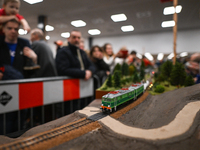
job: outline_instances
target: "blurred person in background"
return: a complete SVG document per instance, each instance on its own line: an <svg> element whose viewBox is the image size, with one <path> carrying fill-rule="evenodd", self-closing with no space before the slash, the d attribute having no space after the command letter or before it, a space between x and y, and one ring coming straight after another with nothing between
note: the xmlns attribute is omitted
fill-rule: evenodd
<svg viewBox="0 0 200 150"><path fill-rule="evenodd" d="M103 59L103 51L100 47L96 45L97 46L93 46L90 51L90 58L91 60L94 64L96 68L96 70L94 74L96 74L99 78L101 82L102 80L101 84L104 82L102 81L104 77L107 77L110 73L110 69L108 65L108 64L105 63Z"/></svg>
<svg viewBox="0 0 200 150"><path fill-rule="evenodd" d="M110 72L112 73L115 67L118 63L121 65L122 65L123 61L124 60L118 57L122 56L121 52L120 51L116 54L113 53L113 50L111 44L107 43L106 44L105 43L103 47L104 55L103 60L104 60L106 64L108 64L110 68Z"/></svg>
<svg viewBox="0 0 200 150"><path fill-rule="evenodd" d="M88 57L90 54L89 50L85 49L84 39L82 38L81 38L79 47L80 49L85 51Z"/></svg>
<svg viewBox="0 0 200 150"><path fill-rule="evenodd" d="M199 83L200 83L200 53L195 53L190 56L190 60L189 61L185 63L186 73L192 75L194 80L196 84Z"/></svg>
<svg viewBox="0 0 200 150"><path fill-rule="evenodd" d="M51 49L44 39L44 34L42 30L37 28L31 30L31 34L30 39L32 43L31 47L37 55L38 60L38 64L39 64L41 68L36 71L34 75L34 77L50 77L57 76L57 72L55 64L55 60L54 60L52 51Z"/></svg>
<svg viewBox="0 0 200 150"><path fill-rule="evenodd" d="M22 24L24 30L27 30L25 31L30 32L30 27L28 23L24 17L19 14L20 2L20 0L3 0L3 6L1 10L0 8L0 35L3 35L2 28L1 29L1 24L2 24L10 20L14 19Z"/></svg>
<svg viewBox="0 0 200 150"><path fill-rule="evenodd" d="M5 37L1 38L0 43L0 67L4 67L4 73L1 69L1 77L3 73L3 75L2 79L7 75L6 79L15 79L19 79L17 75L19 73L18 72L26 78L31 78L34 73L35 70L40 68L40 66L35 64L37 64L37 56L34 51L30 48L30 44L28 40L21 38L18 37L18 30L20 26L20 23L14 19L8 21L3 24L3 31L5 35ZM13 75L13 71L17 73L16 74L14 73Z"/></svg>
<svg viewBox="0 0 200 150"><path fill-rule="evenodd" d="M128 65L133 64L134 64L134 63L136 60L136 54L137 54L135 50L131 51L131 52L126 59L126 62Z"/></svg>
<svg viewBox="0 0 200 150"><path fill-rule="evenodd" d="M61 48L63 44L63 41L59 40L55 41L54 43L56 46L56 54L58 50L59 51Z"/></svg>
<svg viewBox="0 0 200 150"><path fill-rule="evenodd" d="M74 31L71 31L70 36L68 39L68 46L65 46L61 48L58 52L56 56L56 64L58 75L63 76L69 76L75 78L81 78L86 80L90 79L95 71L95 66L87 56L87 55L84 51L79 48L81 40L81 32L76 30L72 30Z"/></svg>

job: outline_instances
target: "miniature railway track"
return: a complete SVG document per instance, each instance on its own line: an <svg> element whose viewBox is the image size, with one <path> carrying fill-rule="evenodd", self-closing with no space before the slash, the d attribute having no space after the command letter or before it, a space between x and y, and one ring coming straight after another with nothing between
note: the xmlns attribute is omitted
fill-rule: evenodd
<svg viewBox="0 0 200 150"><path fill-rule="evenodd" d="M107 116L109 114L106 114L101 112L99 113L98 113L88 117L89 118L86 118L91 120L96 121L103 118Z"/></svg>
<svg viewBox="0 0 200 150"><path fill-rule="evenodd" d="M32 146L41 142L43 142L56 137L60 135L64 134L70 131L75 130L81 127L89 124L93 122L93 120L89 119L86 119L79 121L69 125L62 126L61 128L57 128L54 130L49 131L43 134L37 135L38 136L34 136L24 139L11 143L1 146L0 145L0 150L15 150L28 148Z"/></svg>

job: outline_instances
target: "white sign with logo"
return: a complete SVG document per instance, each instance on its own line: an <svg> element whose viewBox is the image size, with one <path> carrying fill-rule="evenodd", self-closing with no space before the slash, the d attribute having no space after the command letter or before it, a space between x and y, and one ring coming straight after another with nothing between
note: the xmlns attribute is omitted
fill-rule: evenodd
<svg viewBox="0 0 200 150"><path fill-rule="evenodd" d="M0 86L0 114L3 113L14 111L19 109L19 98L18 93L19 87L18 89L18 84L13 84L9 85L6 85Z"/></svg>

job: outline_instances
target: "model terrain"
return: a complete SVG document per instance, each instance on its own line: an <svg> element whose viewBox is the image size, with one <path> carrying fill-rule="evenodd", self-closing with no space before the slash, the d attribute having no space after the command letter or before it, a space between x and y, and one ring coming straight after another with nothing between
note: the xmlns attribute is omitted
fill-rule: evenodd
<svg viewBox="0 0 200 150"><path fill-rule="evenodd" d="M186 150L190 149L195 150L199 150L200 146L200 84L193 85L185 87L181 85L175 85L176 89L158 94L152 95L147 91L135 101L131 101L130 103L120 107L118 111L103 118L102 118L95 122L97 125L82 127L76 132L69 134L64 138L61 136L57 138L57 143L62 140L64 142L57 144L48 141L42 144L48 146L51 150L78 149L76 150L84 149L88 150L93 149L97 150L106 149L127 149L136 150L140 149L145 150ZM16 141L48 131L93 115L101 112L100 107L102 102L101 99L96 99L89 105L82 110L77 111L69 115L31 129L16 139L12 139L4 136L0 136L0 145ZM169 87L170 81L161 81L165 84L161 86ZM87 132L79 136L80 132L86 130ZM66 138L78 135L74 138L69 140ZM153 87L150 89L154 90Z"/></svg>

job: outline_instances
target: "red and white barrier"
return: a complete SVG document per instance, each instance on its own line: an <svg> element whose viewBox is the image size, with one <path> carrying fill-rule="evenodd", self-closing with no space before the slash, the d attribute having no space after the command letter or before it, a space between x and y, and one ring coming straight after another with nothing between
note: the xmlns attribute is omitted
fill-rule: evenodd
<svg viewBox="0 0 200 150"><path fill-rule="evenodd" d="M83 98L86 97L93 96L93 79L91 79L87 81L80 79L63 79L65 80L45 81L28 82L24 83L17 83L2 85L0 85L0 114L18 110L50 104L58 102L66 101Z"/></svg>

